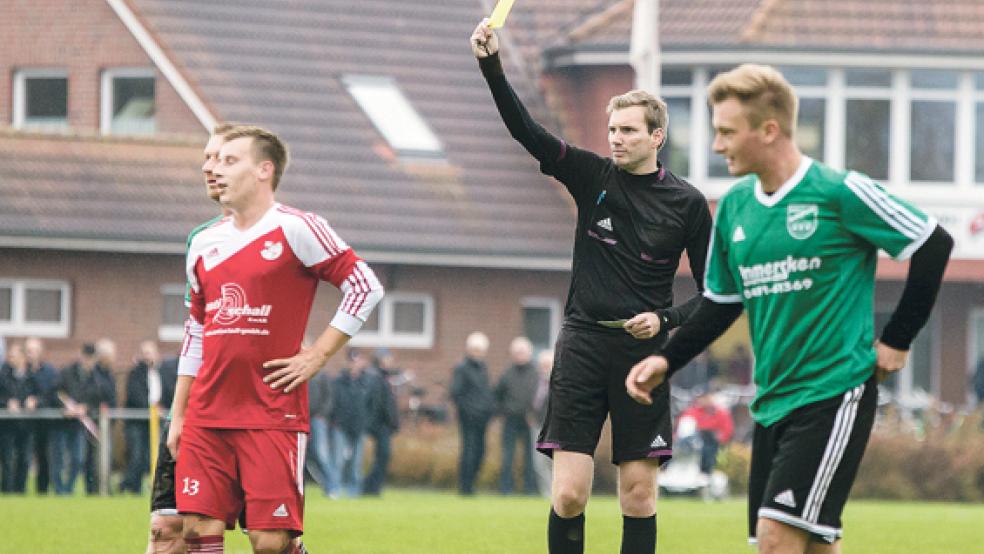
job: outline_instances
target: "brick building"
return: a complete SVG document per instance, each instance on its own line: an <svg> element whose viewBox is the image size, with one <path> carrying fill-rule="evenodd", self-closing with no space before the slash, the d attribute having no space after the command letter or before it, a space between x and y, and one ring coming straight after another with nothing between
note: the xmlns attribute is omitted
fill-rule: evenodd
<svg viewBox="0 0 984 554"><path fill-rule="evenodd" d="M321 214L374 266L390 293L356 343L394 347L403 365L417 369L425 385L445 381L468 332L480 328L492 336L492 368L503 367L509 338L527 332L540 345L549 345L558 328L568 282L574 218L571 204L560 186L545 177L502 127L467 45L467 36L493 2L304 0L278 9L258 0L175 1L170 0L11 1L0 6L0 333L12 337L34 334L46 337L54 361L67 362L83 342L109 335L119 341L122 369L143 338L157 338L171 352L180 336L183 244L187 231L216 212L204 197L198 168L207 131L216 120L256 122L283 135L294 155L279 200ZM894 386L903 395L922 389L959 404L966 393L966 374L984 351L984 138L984 43L974 30L984 23L984 10L974 2L910 1L890 2L831 1L818 13L815 1L663 0L660 4L661 82L671 110L670 147L661 155L665 163L703 190L713 204L730 182L709 147L703 88L714 73L747 60L784 67L804 99L800 127L804 150L829 164L866 170L941 219L959 243L934 317L914 348L912 365ZM517 4L502 35L509 78L539 119L573 142L606 154L604 106L610 96L634 85L629 46L635 8L633 0L551 0ZM886 261L879 267L878 317L892 310L906 267ZM324 286L312 314L312 329L325 326L338 295ZM720 355L745 338L740 325L715 348ZM686 296L694 289L682 263L677 295Z"/></svg>

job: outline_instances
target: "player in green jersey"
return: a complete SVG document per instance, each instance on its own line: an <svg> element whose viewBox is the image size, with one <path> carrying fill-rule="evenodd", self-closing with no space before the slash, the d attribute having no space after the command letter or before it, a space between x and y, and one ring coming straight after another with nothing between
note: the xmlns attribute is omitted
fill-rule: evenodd
<svg viewBox="0 0 984 554"><path fill-rule="evenodd" d="M749 537L763 553L840 553L841 513L869 437L876 407L876 378L904 367L911 342L929 317L954 242L937 222L861 174L835 170L804 156L794 142L798 99L785 78L773 68L746 64L714 78L707 93L713 110L714 151L725 156L731 174L743 177L719 201L706 268L704 299L695 314L659 352L634 366L625 382L629 394L641 403L650 403L650 391L723 333L746 309L755 359L756 394L750 408L756 422L749 489ZM875 271L879 249L900 260L911 258L905 288L896 310L876 341L873 321Z"/></svg>

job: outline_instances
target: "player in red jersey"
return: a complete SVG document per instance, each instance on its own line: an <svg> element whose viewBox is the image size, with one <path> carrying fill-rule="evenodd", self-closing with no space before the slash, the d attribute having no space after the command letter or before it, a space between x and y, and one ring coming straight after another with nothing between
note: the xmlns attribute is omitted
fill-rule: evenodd
<svg viewBox="0 0 984 554"><path fill-rule="evenodd" d="M196 235L188 251L187 270L192 289L191 319L180 363L180 373L196 375L186 405L175 405L171 433L178 447L176 488L178 508L184 517L184 534L189 552L222 552L223 529L232 528L242 509L254 552L295 552L290 539L303 531L303 469L308 422L307 381L356 333L384 292L370 268L340 239L322 218L277 203L273 196L287 162L286 148L276 135L256 127L241 127L226 135L214 172L222 206L232 214ZM323 279L341 290L344 296L331 323L310 348L300 348L317 285Z"/></svg>

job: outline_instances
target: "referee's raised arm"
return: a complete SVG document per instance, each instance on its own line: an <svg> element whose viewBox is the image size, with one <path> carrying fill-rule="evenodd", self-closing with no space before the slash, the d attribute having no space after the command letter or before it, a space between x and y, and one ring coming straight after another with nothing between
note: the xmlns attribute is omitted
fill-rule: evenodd
<svg viewBox="0 0 984 554"><path fill-rule="evenodd" d="M471 48L479 63L481 71L487 82L500 115L513 138L522 144L529 153L541 162L552 162L557 160L564 147L564 143L547 131L532 118L515 93L505 77L499 56L499 41L497 35L489 26L487 17L479 23L470 37Z"/></svg>

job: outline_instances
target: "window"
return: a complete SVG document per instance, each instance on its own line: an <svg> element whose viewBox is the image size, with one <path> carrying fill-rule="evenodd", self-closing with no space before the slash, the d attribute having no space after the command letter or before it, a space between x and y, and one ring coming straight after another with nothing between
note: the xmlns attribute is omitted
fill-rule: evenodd
<svg viewBox="0 0 984 554"><path fill-rule="evenodd" d="M355 346L386 346L408 348L432 348L434 338L434 303L431 295L412 293L388 292L359 332L350 341Z"/></svg>
<svg viewBox="0 0 984 554"><path fill-rule="evenodd" d="M68 80L66 71L54 70L22 70L15 73L13 95L13 127L37 130L59 130L68 128Z"/></svg>
<svg viewBox="0 0 984 554"><path fill-rule="evenodd" d="M5 279L0 281L0 335L33 335L49 338L64 338L69 336L70 306L70 288L67 282L59 281L37 280L13 280Z"/></svg>
<svg viewBox="0 0 984 554"><path fill-rule="evenodd" d="M526 297L521 300L523 333L531 342L535 352L553 348L559 331L561 320L561 305L559 300L553 298L533 297Z"/></svg>
<svg viewBox="0 0 984 554"><path fill-rule="evenodd" d="M935 70L913 70L910 75L911 85L910 166L910 177L912 181L923 181L939 183L951 183L955 181L956 122L958 93L957 88L959 77L956 72Z"/></svg>
<svg viewBox="0 0 984 554"><path fill-rule="evenodd" d="M188 309L185 304L186 284L166 284L161 287L162 307L161 322L158 329L158 337L161 342L178 342L183 340L184 334L184 324L188 316Z"/></svg>
<svg viewBox="0 0 984 554"><path fill-rule="evenodd" d="M690 153L691 136L690 132L691 106L690 96L681 98L664 97L667 104L669 119L667 141L660 154L661 159L667 168L676 175L685 177L690 174Z"/></svg>
<svg viewBox="0 0 984 554"><path fill-rule="evenodd" d="M379 132L399 155L405 156L431 158L444 158L443 146L440 141L403 93L394 80L388 77L376 76L350 75L343 77L343 84Z"/></svg>
<svg viewBox="0 0 984 554"><path fill-rule="evenodd" d="M846 107L845 158L847 167L866 174L876 180L887 181L889 174L890 137L890 101L877 99L848 99Z"/></svg>
<svg viewBox="0 0 984 554"><path fill-rule="evenodd" d="M156 133L155 116L155 72L150 69L111 69L103 72L101 88L101 133L106 134L144 135Z"/></svg>

